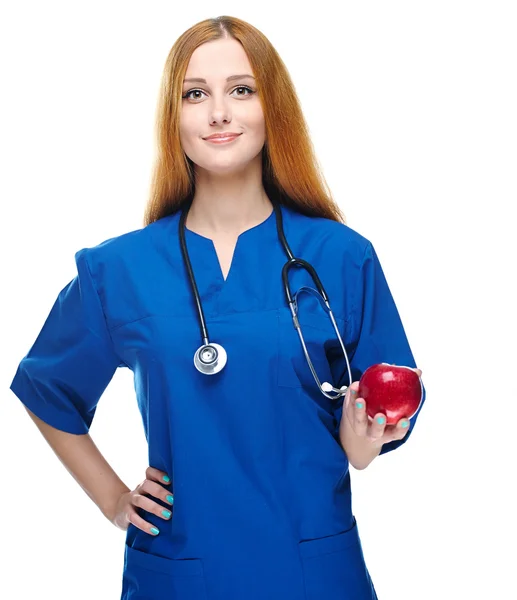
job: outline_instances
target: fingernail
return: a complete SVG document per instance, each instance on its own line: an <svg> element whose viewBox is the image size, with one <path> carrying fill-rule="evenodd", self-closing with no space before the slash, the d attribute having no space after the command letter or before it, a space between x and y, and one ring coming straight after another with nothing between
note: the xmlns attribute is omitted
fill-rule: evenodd
<svg viewBox="0 0 517 600"><path fill-rule="evenodd" d="M162 515L167 518L169 518L171 516L171 512L167 510L162 510Z"/></svg>
<svg viewBox="0 0 517 600"><path fill-rule="evenodd" d="M355 394L358 393L356 390L352 389L351 388L351 393Z"/></svg>
<svg viewBox="0 0 517 600"><path fill-rule="evenodd" d="M359 409L363 408L363 403L359 402L357 402L356 405L357 408Z"/></svg>
<svg viewBox="0 0 517 600"><path fill-rule="evenodd" d="M172 504L174 503L174 499L172 495L167 495L166 498L169 503Z"/></svg>
<svg viewBox="0 0 517 600"><path fill-rule="evenodd" d="M166 475L165 476L164 474L163 479L166 483L169 483L170 482L170 478Z"/></svg>
<svg viewBox="0 0 517 600"><path fill-rule="evenodd" d="M155 527L153 527L149 530L155 535L157 535L159 532L159 530Z"/></svg>
<svg viewBox="0 0 517 600"><path fill-rule="evenodd" d="M405 428L409 425L409 422L407 421L403 421L401 424L402 427Z"/></svg>
<svg viewBox="0 0 517 600"><path fill-rule="evenodd" d="M385 421L384 417L378 417L377 420L378 424L383 425Z"/></svg>

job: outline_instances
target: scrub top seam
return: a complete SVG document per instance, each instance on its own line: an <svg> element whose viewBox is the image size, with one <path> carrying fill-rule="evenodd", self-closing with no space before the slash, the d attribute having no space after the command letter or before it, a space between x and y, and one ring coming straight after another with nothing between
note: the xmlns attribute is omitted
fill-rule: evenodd
<svg viewBox="0 0 517 600"><path fill-rule="evenodd" d="M157 313L153 313L110 327L108 331L113 332L120 328L145 319L154 317L181 318L189 316L184 314L172 314L168 313L164 314ZM223 321L226 317L238 314L251 314L260 313L277 312L284 307L277 307L270 309L264 309L241 311L237 311L219 314L217 317L208 317L213 322Z"/></svg>
<svg viewBox="0 0 517 600"><path fill-rule="evenodd" d="M240 311L235 311L227 313L218 314L216 317L212 316L208 318L211 322L215 323L223 321L227 317L234 315L251 314L259 314L271 312L276 312L289 308L287 304L286 305L270 309L264 309ZM178 318L185 317L188 315L165 313L167 314L153 313L107 328L110 333L115 331L118 329L145 319L155 317ZM344 326L349 325L351 318L344 318L339 315L333 310L334 317L337 321L341 321ZM311 327L311 324L307 324L308 327Z"/></svg>

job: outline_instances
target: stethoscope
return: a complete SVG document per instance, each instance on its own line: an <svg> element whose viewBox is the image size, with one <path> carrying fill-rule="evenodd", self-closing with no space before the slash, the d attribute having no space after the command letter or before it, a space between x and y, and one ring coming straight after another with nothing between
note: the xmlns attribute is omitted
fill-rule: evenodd
<svg viewBox="0 0 517 600"><path fill-rule="evenodd" d="M322 393L328 398L333 400L345 395L347 387L335 388L328 382L321 383L310 358L297 316L298 308L297 297L300 292L305 291L315 296L329 316L345 357L350 384L352 381L351 372L347 353L330 306L328 297L321 281L312 265L303 259L294 257L285 237L281 210L278 202L272 202L276 216L277 235L289 259L282 268L282 278L288 303L291 311L294 325L298 333L308 365L315 380ZM190 201L183 210L179 222L179 234L181 250L188 273L199 317L200 330L203 343L196 351L194 357L194 365L199 372L208 375L216 374L224 368L227 362L227 354L224 348L219 344L210 342L201 301L185 241L185 224L187 215L191 205ZM291 292L288 277L289 270L296 265L300 266L308 271L317 287L318 291L306 286L301 287L293 297ZM335 392L331 396L330 392Z"/></svg>

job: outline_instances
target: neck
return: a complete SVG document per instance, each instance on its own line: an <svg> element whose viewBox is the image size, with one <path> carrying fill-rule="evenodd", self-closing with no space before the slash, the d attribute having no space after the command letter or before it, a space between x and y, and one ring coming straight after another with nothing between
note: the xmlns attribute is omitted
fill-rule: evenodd
<svg viewBox="0 0 517 600"><path fill-rule="evenodd" d="M220 234L238 235L244 231L264 221L271 213L273 206L263 187L261 177L261 170L254 173L242 173L238 175L221 176L202 170L196 177L195 194L186 221L186 227L191 230L208 236Z"/></svg>

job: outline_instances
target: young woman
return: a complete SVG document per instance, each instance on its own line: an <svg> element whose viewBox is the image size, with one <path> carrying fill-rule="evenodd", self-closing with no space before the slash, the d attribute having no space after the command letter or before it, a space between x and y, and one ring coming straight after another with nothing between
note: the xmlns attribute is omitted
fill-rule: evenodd
<svg viewBox="0 0 517 600"><path fill-rule="evenodd" d="M197 23L174 43L165 66L157 118L158 154L144 227L76 252L77 276L61 291L35 343L21 361L11 386L67 468L108 518L126 533L122 600L363 600L377 598L364 558L356 521L352 513L349 465L362 470L377 456L395 449L408 440L425 397L425 389L418 412L389 427L383 414L368 418L364 400L355 397L362 372L373 363L386 362L416 368L401 320L372 243L346 225L337 206L325 191L290 75L269 41L252 26L236 18L222 17ZM131 369L149 448L149 466L145 481L132 490L119 479L96 448L88 433L99 399L119 366Z"/></svg>

